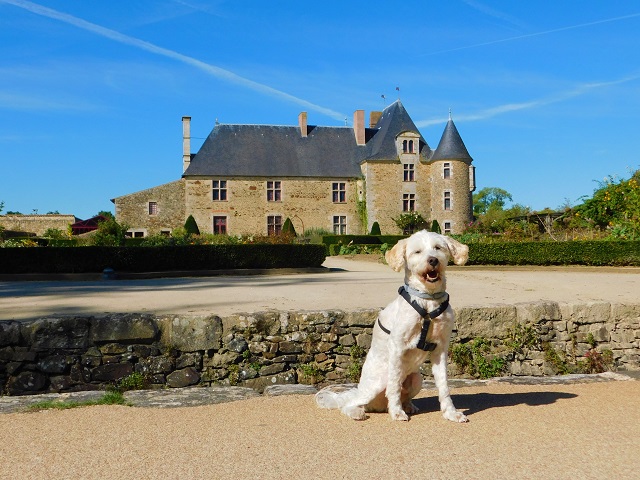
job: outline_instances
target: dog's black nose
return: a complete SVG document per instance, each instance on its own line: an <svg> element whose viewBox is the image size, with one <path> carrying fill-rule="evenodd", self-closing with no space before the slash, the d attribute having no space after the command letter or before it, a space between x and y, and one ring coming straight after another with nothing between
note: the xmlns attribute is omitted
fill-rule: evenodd
<svg viewBox="0 0 640 480"><path fill-rule="evenodd" d="M429 257L428 259L428 263L430 266L435 268L439 263L439 260L435 257Z"/></svg>

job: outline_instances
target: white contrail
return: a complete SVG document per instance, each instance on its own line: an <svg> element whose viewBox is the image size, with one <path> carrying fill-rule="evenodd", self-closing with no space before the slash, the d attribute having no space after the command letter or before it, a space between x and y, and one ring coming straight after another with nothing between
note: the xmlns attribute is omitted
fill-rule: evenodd
<svg viewBox="0 0 640 480"><path fill-rule="evenodd" d="M571 98L586 94L590 91L614 85L621 84L640 79L640 74L636 73L619 79L606 82L598 82L586 83L578 85L572 89L542 98L525 102L506 104L486 109L476 113L468 114L456 115L456 120L467 121L474 121L483 120L507 113L516 111L529 109L560 102L567 100ZM420 128L439 124L447 123L447 118L437 118L416 122L416 126Z"/></svg>
<svg viewBox="0 0 640 480"><path fill-rule="evenodd" d="M429 56L457 51L491 45L516 40L544 35L568 30L586 27L606 23L638 17L640 17L640 12L632 14L606 19L575 25L563 27L555 29L538 32L511 37L470 45L428 53L417 55L420 56Z"/></svg>
<svg viewBox="0 0 640 480"><path fill-rule="evenodd" d="M312 103L287 93L238 75L232 72L188 56L121 33L84 20L65 13L54 10L26 0L0 0L0 3L7 3L45 17L52 18L110 39L114 41L132 46L159 55L170 58L199 69L211 75L234 84L243 86L260 93L279 98L291 102L341 121L345 118L344 114Z"/></svg>

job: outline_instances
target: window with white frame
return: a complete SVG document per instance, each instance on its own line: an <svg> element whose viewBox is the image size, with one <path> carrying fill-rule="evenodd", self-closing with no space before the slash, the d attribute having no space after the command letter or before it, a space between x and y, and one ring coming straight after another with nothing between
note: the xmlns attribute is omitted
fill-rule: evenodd
<svg viewBox="0 0 640 480"><path fill-rule="evenodd" d="M415 211L415 194L410 193L406 193L404 194L403 195L403 212L411 212Z"/></svg>
<svg viewBox="0 0 640 480"><path fill-rule="evenodd" d="M446 234L450 234L451 232L451 222L447 221L445 221L444 224L444 233Z"/></svg>
<svg viewBox="0 0 640 480"><path fill-rule="evenodd" d="M227 216L213 216L213 233L219 235L227 235Z"/></svg>
<svg viewBox="0 0 640 480"><path fill-rule="evenodd" d="M346 203L346 182L332 182L332 199L333 203Z"/></svg>
<svg viewBox="0 0 640 480"><path fill-rule="evenodd" d="M150 201L149 203L148 201L148 214L151 215L157 215L158 211L158 207L157 202Z"/></svg>
<svg viewBox="0 0 640 480"><path fill-rule="evenodd" d="M212 185L212 197L213 201L227 201L227 180L213 180Z"/></svg>
<svg viewBox="0 0 640 480"><path fill-rule="evenodd" d="M271 215L267 217L267 231L268 235L279 235L282 231L282 216L278 215Z"/></svg>
<svg viewBox="0 0 640 480"><path fill-rule="evenodd" d="M450 179L451 177L451 165L449 162L445 162L443 165L443 178L446 179Z"/></svg>
<svg viewBox="0 0 640 480"><path fill-rule="evenodd" d="M267 201L274 202L280 202L282 198L281 195L281 181L267 181Z"/></svg>
<svg viewBox="0 0 640 480"><path fill-rule="evenodd" d="M444 194L444 210L452 210L452 205L451 192L449 191L445 191Z"/></svg>
<svg viewBox="0 0 640 480"><path fill-rule="evenodd" d="M347 216L342 216L337 215L333 217L333 233L339 235L343 235L347 233Z"/></svg>
<svg viewBox="0 0 640 480"><path fill-rule="evenodd" d="M406 182L414 182L415 180L415 165L411 163L405 163L403 166L403 181Z"/></svg>

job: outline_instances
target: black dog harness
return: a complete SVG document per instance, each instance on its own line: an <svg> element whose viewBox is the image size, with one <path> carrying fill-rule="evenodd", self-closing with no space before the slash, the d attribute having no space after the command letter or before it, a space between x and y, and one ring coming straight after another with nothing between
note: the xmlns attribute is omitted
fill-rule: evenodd
<svg viewBox="0 0 640 480"><path fill-rule="evenodd" d="M444 313L444 312L449 306L449 295L445 293L445 298L438 308L430 312L428 312L414 301L403 285L398 290L399 295L403 297L414 309L419 314L423 321L420 338L416 348L426 351L433 351L436 347L438 343L427 342L427 336L431 321ZM389 329L385 328L378 317L378 324L383 332L387 334L391 333Z"/></svg>

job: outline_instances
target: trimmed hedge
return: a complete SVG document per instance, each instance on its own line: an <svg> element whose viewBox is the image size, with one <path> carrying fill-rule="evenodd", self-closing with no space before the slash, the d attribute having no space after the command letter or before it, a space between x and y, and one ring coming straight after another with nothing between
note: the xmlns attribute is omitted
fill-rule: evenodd
<svg viewBox="0 0 640 480"><path fill-rule="evenodd" d="M600 266L640 266L640 241L570 241L568 242L537 242L473 243L469 244L470 251L468 264L473 265L577 265Z"/></svg>
<svg viewBox="0 0 640 480"><path fill-rule="evenodd" d="M94 247L0 248L0 273L7 274L32 273L100 273L106 268L112 268L117 272L149 272L187 270L259 269L320 267L326 258L326 254L324 245L286 244L261 244L235 245L198 245L163 247Z"/></svg>
<svg viewBox="0 0 640 480"><path fill-rule="evenodd" d="M407 235L324 235L322 238L322 243L328 246L333 245L363 244L372 245L379 244L381 245L386 243L390 245L394 245L400 240L407 237Z"/></svg>

